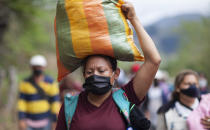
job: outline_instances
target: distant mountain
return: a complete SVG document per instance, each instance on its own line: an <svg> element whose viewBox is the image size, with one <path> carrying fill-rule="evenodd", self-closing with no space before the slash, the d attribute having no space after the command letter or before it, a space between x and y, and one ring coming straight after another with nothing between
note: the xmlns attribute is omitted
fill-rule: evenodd
<svg viewBox="0 0 210 130"><path fill-rule="evenodd" d="M180 40L183 36L177 33L176 29L182 24L180 23L191 21L200 21L202 17L202 15L198 14L182 14L184 15L180 15L171 17L164 18L151 25L145 27L145 28L155 42L157 46L161 53L162 53L165 55L172 54L176 52L180 45ZM134 38L136 42L137 38L135 32L134 33Z"/></svg>

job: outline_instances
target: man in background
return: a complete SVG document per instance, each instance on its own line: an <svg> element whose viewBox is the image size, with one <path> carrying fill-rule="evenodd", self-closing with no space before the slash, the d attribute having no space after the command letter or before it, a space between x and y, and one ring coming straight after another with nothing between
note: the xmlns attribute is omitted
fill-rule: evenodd
<svg viewBox="0 0 210 130"><path fill-rule="evenodd" d="M55 129L56 115L59 111L60 107L59 96L59 90L57 84L58 83L55 83L51 77L45 75L44 72L45 68L47 64L45 57L41 55L36 55L31 58L30 63L32 74L20 83L19 90L18 108L19 128L21 130L48 130Z"/></svg>

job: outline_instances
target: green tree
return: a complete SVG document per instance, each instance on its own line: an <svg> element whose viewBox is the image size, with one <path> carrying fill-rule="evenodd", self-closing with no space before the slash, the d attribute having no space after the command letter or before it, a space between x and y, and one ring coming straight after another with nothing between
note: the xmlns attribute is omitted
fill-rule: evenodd
<svg viewBox="0 0 210 130"><path fill-rule="evenodd" d="M178 53L176 59L170 62L166 68L171 74L177 74L180 70L185 69L192 69L198 72L202 72L206 74L209 80L210 78L210 59L209 61L210 53L210 44L209 46L210 40L210 18L203 18L201 21L197 22L190 22L184 23L180 26L179 31L182 37L181 38L181 48Z"/></svg>
<svg viewBox="0 0 210 130"><path fill-rule="evenodd" d="M1 60L0 67L6 67L10 64L24 67L24 63L32 54L37 53L41 53L47 51L52 51L54 48L54 44L49 42L54 42L53 37L53 23L53 19L55 12L54 8L56 3L55 1L51 2L48 0L1 0L0 3L0 58Z"/></svg>

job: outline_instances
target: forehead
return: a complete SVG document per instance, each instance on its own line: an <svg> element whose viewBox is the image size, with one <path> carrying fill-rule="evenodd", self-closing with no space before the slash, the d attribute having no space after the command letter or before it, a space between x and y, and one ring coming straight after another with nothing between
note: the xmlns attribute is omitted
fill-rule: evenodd
<svg viewBox="0 0 210 130"><path fill-rule="evenodd" d="M45 67L41 66L35 65L37 66L32 66L32 68L37 69L43 69Z"/></svg>
<svg viewBox="0 0 210 130"><path fill-rule="evenodd" d="M106 67L111 69L111 63L109 61L102 57L98 56L94 56L90 57L87 61L86 65L86 69L90 68L101 67Z"/></svg>
<svg viewBox="0 0 210 130"><path fill-rule="evenodd" d="M186 75L184 78L183 82L194 82L192 83L197 82L198 82L198 81L195 75L189 74L191 75Z"/></svg>

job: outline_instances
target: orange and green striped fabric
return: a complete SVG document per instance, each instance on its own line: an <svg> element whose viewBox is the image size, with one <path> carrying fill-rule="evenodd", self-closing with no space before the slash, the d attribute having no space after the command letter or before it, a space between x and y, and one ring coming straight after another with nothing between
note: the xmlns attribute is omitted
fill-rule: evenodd
<svg viewBox="0 0 210 130"><path fill-rule="evenodd" d="M56 45L57 58L58 70L58 79L59 81L65 76L69 73L72 72L80 66L82 59L89 55L98 54L107 55L115 58L122 61L143 61L144 57L140 53L138 49L135 45L133 39L133 33L128 24L126 19L123 14L121 10L121 5L124 3L123 0L58 0L56 15L55 25Z"/></svg>

